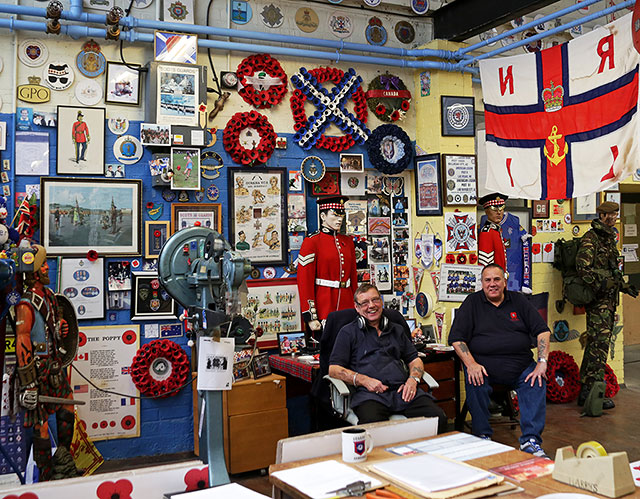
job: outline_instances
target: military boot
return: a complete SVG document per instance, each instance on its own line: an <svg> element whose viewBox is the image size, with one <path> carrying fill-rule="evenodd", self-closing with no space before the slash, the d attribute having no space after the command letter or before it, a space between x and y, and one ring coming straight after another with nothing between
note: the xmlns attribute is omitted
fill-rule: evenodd
<svg viewBox="0 0 640 499"><path fill-rule="evenodd" d="M39 470L40 476L39 481L46 481L50 480L52 473L52 466L51 443L48 437L44 438L34 435L33 438L33 450L34 460Z"/></svg>
<svg viewBox="0 0 640 499"><path fill-rule="evenodd" d="M587 397L589 393L591 387L585 384L582 384L582 386L578 396L577 402L578 406L584 406Z"/></svg>

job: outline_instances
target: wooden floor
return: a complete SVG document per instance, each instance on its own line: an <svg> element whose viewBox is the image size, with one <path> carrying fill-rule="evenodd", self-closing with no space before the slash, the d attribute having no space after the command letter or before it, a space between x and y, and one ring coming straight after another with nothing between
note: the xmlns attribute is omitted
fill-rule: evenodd
<svg viewBox="0 0 640 499"><path fill-rule="evenodd" d="M598 418L581 417L579 408L575 402L570 404L547 404L546 428L543 434L543 447L549 456L554 457L557 448L570 445L576 448L580 443L591 440L595 440L602 444L608 452L626 451L631 462L640 460L640 433L638 426L640 411L640 345L629 350L625 349L625 385L614 398L616 407ZM261 476L260 471L232 476L232 480L267 496L271 497L271 487L266 476ZM519 427L513 430L508 427L499 427L494 430L493 440L516 447L520 433Z"/></svg>

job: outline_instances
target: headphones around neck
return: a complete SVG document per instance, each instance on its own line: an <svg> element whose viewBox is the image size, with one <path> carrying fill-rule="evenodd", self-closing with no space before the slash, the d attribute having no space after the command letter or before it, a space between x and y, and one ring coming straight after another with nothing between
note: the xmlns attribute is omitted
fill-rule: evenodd
<svg viewBox="0 0 640 499"><path fill-rule="evenodd" d="M362 315L358 314L358 318L357 319L359 328L364 331L366 331L367 322L366 320ZM388 324L388 320L386 316L385 316L383 311L383 313L380 320L380 327L381 331L385 331L387 328Z"/></svg>

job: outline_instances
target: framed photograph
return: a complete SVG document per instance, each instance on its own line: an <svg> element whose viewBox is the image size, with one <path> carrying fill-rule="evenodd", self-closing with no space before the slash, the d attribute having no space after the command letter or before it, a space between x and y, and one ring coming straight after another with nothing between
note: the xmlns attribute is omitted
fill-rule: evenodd
<svg viewBox="0 0 640 499"><path fill-rule="evenodd" d="M445 96L441 96L441 112L442 136L463 136L472 137L475 135L474 106L474 97Z"/></svg>
<svg viewBox="0 0 640 499"><path fill-rule="evenodd" d="M481 274L483 267L479 265L468 265L442 264L440 270L440 282L438 292L439 301L462 302L469 295L482 289Z"/></svg>
<svg viewBox="0 0 640 499"><path fill-rule="evenodd" d="M140 94L141 90L140 79L140 65L128 63L127 64L110 61L107 62L105 101L106 103L136 106L140 104Z"/></svg>
<svg viewBox="0 0 640 499"><path fill-rule="evenodd" d="M362 154L340 154L340 171L349 173L358 172L364 172L364 162Z"/></svg>
<svg viewBox="0 0 640 499"><path fill-rule="evenodd" d="M254 378L257 379L271 374L271 370L269 362L269 353L263 353L255 356L252 361L251 368Z"/></svg>
<svg viewBox="0 0 640 499"><path fill-rule="evenodd" d="M416 156L414 166L414 176L416 188L415 190L416 200L415 206L417 216L439 216L443 213L441 181L440 154L429 154L429 155Z"/></svg>
<svg viewBox="0 0 640 499"><path fill-rule="evenodd" d="M276 332L289 332L296 333L304 331L296 277L275 279L250 279L246 281L248 289L246 305L242 309L242 315L253 324L260 324L265 332L258 342L260 348L272 348L276 346Z"/></svg>
<svg viewBox="0 0 640 499"><path fill-rule="evenodd" d="M421 327L422 333L425 338L427 343L437 343L437 340L434 325L430 324L425 324L427 325L421 325Z"/></svg>
<svg viewBox="0 0 640 499"><path fill-rule="evenodd" d="M157 83L156 122L160 124L171 124L191 126L198 126L199 106L197 99L200 94L200 68L181 65L159 64L157 68Z"/></svg>
<svg viewBox="0 0 640 499"><path fill-rule="evenodd" d="M172 147L171 152L171 162L173 173L171 180L171 189L180 190L191 190L196 191L200 190L200 149L196 148L192 148Z"/></svg>
<svg viewBox="0 0 640 499"><path fill-rule="evenodd" d="M305 337L304 333L300 332L299 333L287 332L277 334L279 351L280 355L285 355L300 354L306 346Z"/></svg>
<svg viewBox="0 0 640 499"><path fill-rule="evenodd" d="M2 121L1 123L0 121L0 150L6 150L6 122Z"/></svg>
<svg viewBox="0 0 640 499"><path fill-rule="evenodd" d="M130 262L125 260L126 261L111 261L107 263L108 271L108 291L127 291L131 290L131 266Z"/></svg>
<svg viewBox="0 0 640 499"><path fill-rule="evenodd" d="M621 194L622 193L618 192L605 191L604 194L604 201L614 202L619 204L620 206L621 202Z"/></svg>
<svg viewBox="0 0 640 499"><path fill-rule="evenodd" d="M475 155L456 155L442 154L442 160L444 198L445 206L475 206L477 203L477 159Z"/></svg>
<svg viewBox="0 0 640 499"><path fill-rule="evenodd" d="M126 179L43 177L40 186L41 197L40 216L41 240L49 256L85 256L89 250L96 250L100 256L139 256L141 252L141 212L142 180Z"/></svg>
<svg viewBox="0 0 640 499"><path fill-rule="evenodd" d="M251 378L251 368L250 363L246 361L241 361L243 362L234 363L233 370L233 374L234 382L240 381Z"/></svg>
<svg viewBox="0 0 640 499"><path fill-rule="evenodd" d="M131 320L175 320L177 317L177 306L175 302L163 288L160 284L157 273L149 272L132 272L132 291Z"/></svg>
<svg viewBox="0 0 640 499"><path fill-rule="evenodd" d="M198 45L198 37L194 34L189 34L166 31L154 31L154 61L192 64L196 64Z"/></svg>
<svg viewBox="0 0 640 499"><path fill-rule="evenodd" d="M264 264L283 265L287 263L288 247L286 212L287 208L285 176L288 172L283 169L230 169L228 170L229 194L229 228L231 245L254 264Z"/></svg>
<svg viewBox="0 0 640 499"><path fill-rule="evenodd" d="M75 310L78 319L103 319L105 315L105 309L106 295L104 287L104 258L99 258L94 261L83 258L63 258L61 262L60 277L60 288L62 292L71 302Z"/></svg>
<svg viewBox="0 0 640 499"><path fill-rule="evenodd" d="M597 217L597 208L600 204L600 193L594 193L576 198L571 200L571 213L572 223L590 222Z"/></svg>
<svg viewBox="0 0 640 499"><path fill-rule="evenodd" d="M532 208L533 218L549 218L549 200L532 200Z"/></svg>
<svg viewBox="0 0 640 499"><path fill-rule="evenodd" d="M145 221L145 258L158 258L160 251L170 234L170 221L159 221Z"/></svg>
<svg viewBox="0 0 640 499"><path fill-rule="evenodd" d="M57 167L56 171L58 175L103 175L105 159L105 108L65 106L57 106L58 123L57 144Z"/></svg>
<svg viewBox="0 0 640 499"><path fill-rule="evenodd" d="M171 125L161 125L150 123L141 123L140 128L140 140L142 145L149 146L171 146Z"/></svg>
<svg viewBox="0 0 640 499"><path fill-rule="evenodd" d="M208 227L220 233L222 233L221 204L217 203L175 203L171 205L171 234L172 234L182 229L194 226L195 222L200 222L202 227Z"/></svg>

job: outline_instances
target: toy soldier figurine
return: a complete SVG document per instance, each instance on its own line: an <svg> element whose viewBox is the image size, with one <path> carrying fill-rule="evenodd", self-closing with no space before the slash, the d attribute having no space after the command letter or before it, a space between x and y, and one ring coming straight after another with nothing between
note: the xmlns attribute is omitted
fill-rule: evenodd
<svg viewBox="0 0 640 499"><path fill-rule="evenodd" d="M478 236L478 264L484 267L491 263L498 264L503 270L507 270L506 252L503 239L501 233L500 223L503 217L507 196L498 193L494 193L481 197L478 202L485 210L487 221L481 229Z"/></svg>
<svg viewBox="0 0 640 499"><path fill-rule="evenodd" d="M349 198L341 196L326 198L321 198L317 200L321 226L320 230L306 237L303 242L299 253L297 279L303 317L309 328L315 335L322 329L322 322L331 312L354 307L353 295L357 287L357 278L355 248L352 238L339 233L345 215L344 204Z"/></svg>
<svg viewBox="0 0 640 499"><path fill-rule="evenodd" d="M596 299L586 306L586 343L580 373L582 385L577 404L584 405L588 395L595 382L604 382L605 366L609 351L614 323L615 311L619 302L619 292L621 291L635 297L639 295L635 287L623 281L619 263L619 256L614 227L618 217L619 207L618 203L606 201L597 207L598 219L592 220L592 228L582 237L576 256L576 268L579 276L595 293ZM605 398L602 409L611 409L616 406L611 399Z"/></svg>
<svg viewBox="0 0 640 499"><path fill-rule="evenodd" d="M74 309L64 296L56 295L45 286L50 283L45 248L34 244L33 271L25 273L25 291L16 308L17 320L16 324L17 384L18 403L25 411L25 427L33 426L34 432L33 439L34 459L40 471L40 481L79 476L70 451L74 430L74 405L42 401L43 396L71 400L73 394L68 381L66 369L73 359L77 351L78 329ZM55 455L52 460L48 426L48 416L56 413L58 445Z"/></svg>

